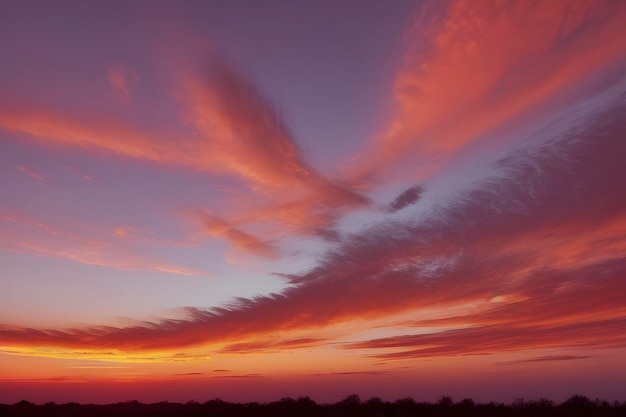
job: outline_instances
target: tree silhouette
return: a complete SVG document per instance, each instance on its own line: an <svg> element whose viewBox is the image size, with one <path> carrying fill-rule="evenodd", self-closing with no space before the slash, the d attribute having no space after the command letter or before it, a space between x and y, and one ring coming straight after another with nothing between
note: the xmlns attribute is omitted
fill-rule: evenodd
<svg viewBox="0 0 626 417"><path fill-rule="evenodd" d="M107 417L111 416L146 417L201 417L388 417L427 417L431 416L470 417L520 417L524 416L553 417L585 416L598 417L611 417L626 416L626 403L612 402L597 399L593 401L583 395L574 395L558 406L548 399L540 399L536 401L527 401L518 398L510 405L491 402L487 404L476 404L472 399L466 398L455 404L450 396L445 396L435 403L416 402L409 397L390 402L374 397L362 402L358 394L353 394L334 404L318 404L307 396L296 399L286 397L272 403L232 403L217 399L211 400L202 404L193 400L186 403L161 402L152 404L144 404L137 401L130 401L106 405L80 405L76 403L58 404L51 402L39 405L24 400L12 405L0 404L0 416L31 417Z"/></svg>

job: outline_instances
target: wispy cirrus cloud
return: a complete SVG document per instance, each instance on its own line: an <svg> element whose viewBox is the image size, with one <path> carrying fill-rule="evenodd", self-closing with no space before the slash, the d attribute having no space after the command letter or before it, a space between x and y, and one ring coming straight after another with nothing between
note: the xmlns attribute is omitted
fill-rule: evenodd
<svg viewBox="0 0 626 417"><path fill-rule="evenodd" d="M211 378L236 379L240 379L257 378L261 378L265 377L265 375L257 373L248 373L250 374L232 375L216 375Z"/></svg>
<svg viewBox="0 0 626 417"><path fill-rule="evenodd" d="M626 17L626 6L619 2L604 0L577 1L573 0L515 2L459 1L446 2L426 1L406 38L409 46L402 69L396 75L394 91L398 111L387 128L376 137L355 167L355 176L381 175L399 162L410 159L415 167L413 176L421 179L442 165L453 155L471 143L484 139L484 135L507 124L523 121L530 116L536 116L547 109L554 115L557 108L576 98L580 91L601 88L591 82L593 74L610 69L608 79L623 71L626 46L621 40L626 36L626 30L621 23Z"/></svg>
<svg viewBox="0 0 626 417"><path fill-rule="evenodd" d="M561 0L552 2L539 1L517 4L477 1L426 2L406 37L409 48L395 82L394 93L398 109L388 128L367 148L354 169L356 178L392 171L403 158L416 157L412 177L422 178L461 149L490 132L554 105L563 92L575 98L576 85L597 86L585 83L596 72L621 62L625 52L623 21L626 9L621 3L606 0L574 1ZM277 243L288 234L313 235L336 241L340 235L332 228L346 211L368 206L371 202L349 181L329 178L311 166L275 105L259 87L213 53L206 68L186 71L178 80L178 97L183 120L170 133L147 131L124 121L84 111L72 114L32 103L2 102L0 106L0 127L6 130L30 135L40 142L75 147L107 156L113 155L146 160L161 164L182 166L208 173L224 173L242 178L252 196L245 205L233 200L230 210L214 214L230 225L228 236L222 235L236 248L261 256L276 255L253 232L254 226L263 225ZM108 70L109 84L126 100L130 100L129 84L138 77L135 71L125 65L113 65ZM392 203L388 211L396 211L417 200L415 188ZM200 214L206 207L193 208Z"/></svg>
<svg viewBox="0 0 626 417"><path fill-rule="evenodd" d="M341 181L329 179L317 171L306 161L293 136L272 103L255 85L217 57L212 57L209 71L185 75L181 82L183 87L179 94L183 117L180 125L172 127L172 131L186 131L187 135L179 133L168 135L161 132L150 132L121 120L90 113L72 114L31 104L8 102L0 103L0 127L13 132L26 133L40 142L75 147L105 156L113 155L150 161L160 164L182 166L211 174L229 174L245 180L247 192L257 196L261 203L237 207L222 219L232 225L226 237L235 247L258 255L267 256L272 252L267 245L260 251L259 239L243 229L250 224L273 222L274 228L285 233L315 234L320 230L330 230L343 210L367 206L370 200ZM129 70L123 66L109 73L112 85L128 100L127 77ZM82 173L70 170L78 175L85 177ZM197 208L200 213L205 208Z"/></svg>
<svg viewBox="0 0 626 417"><path fill-rule="evenodd" d="M32 104L0 103L0 127L10 131L28 134L40 142L66 146L77 147L96 153L106 153L134 158L145 159L160 163L186 165L202 170L209 169L202 161L197 149L187 150L184 145L176 146L177 142L155 133L147 133L129 124L110 118L86 113L82 114L68 113L39 106Z"/></svg>
<svg viewBox="0 0 626 417"><path fill-rule="evenodd" d="M409 189L390 205L392 210L405 210L406 220L387 220L348 236L311 271L288 276L289 287L280 293L233 301L230 305L208 309L188 308L189 319L167 319L125 327L38 329L3 326L0 335L7 346L118 350L133 352L206 346L220 353L242 353L270 349L292 349L326 342L315 337L294 337L304 331L356 320L365 321L401 313L414 315L414 333L347 343L342 346L369 356L391 360L467 354L482 354L551 347L620 347L626 345L622 330L626 317L623 305L626 238L626 196L624 186L624 94L616 101L578 121L572 128L540 139L496 162L483 177L437 205L430 197L440 191ZM408 57L409 72L398 77L401 112L374 162L380 166L393 162L402 151L416 147L433 155L453 153L483 132L502 125L615 59L623 46L612 37L623 29L614 22L624 12L619 4L599 1L586 3L538 3L532 13L525 4L492 9L491 4L451 2L431 31L427 65L411 67L413 54ZM206 229L247 250L270 254L266 243L241 230L241 226L275 217L294 229L332 226L336 210L364 206L368 200L348 187L331 182L306 163L289 132L272 107L255 86L228 67L218 66L206 79L189 78L190 91L184 97L190 123L200 136L182 144L131 134L128 142L85 128L83 124L21 115L20 124L0 111L3 126L66 143L95 146L123 155L236 174L250 183L256 193L269 196L266 208L245 210L223 219L212 215L205 220ZM571 50L601 39L608 42L588 54L573 55ZM508 51L500 41L504 36L524 38L519 50ZM420 198L433 209L411 219L412 204ZM468 76L463 83L446 83L458 68L467 68ZM423 309L440 309L441 318L427 320L421 317ZM470 302L474 308L447 310ZM424 326L445 330L423 333ZM268 342L267 333L280 335ZM558 60L547 59L550 50ZM530 92L520 88L528 81ZM538 65L521 66L527 60Z"/></svg>
<svg viewBox="0 0 626 417"><path fill-rule="evenodd" d="M199 133L208 150L207 156L212 166L237 174L249 182L254 193L263 197L264 205L254 204L250 207L237 206L234 214L229 212L228 222L238 229L246 224L262 222L278 222L280 228L291 233L315 234L320 228L327 228L332 225L342 209L367 206L369 199L347 186L327 178L316 170L306 161L293 136L273 104L255 85L222 60L215 57L204 77L188 76L185 81L186 89L182 97L186 110L186 118ZM254 245L253 252L259 253L258 245Z"/></svg>
<svg viewBox="0 0 626 417"><path fill-rule="evenodd" d="M93 181L93 178L90 176L82 172L75 167L69 165L65 165L66 170L88 181Z"/></svg>
<svg viewBox="0 0 626 417"><path fill-rule="evenodd" d="M587 356L565 355L550 355L546 356L543 356L511 361L497 362L498 364L507 365L513 365L523 363L528 363L562 361L580 360L585 359L593 358L595 356Z"/></svg>
<svg viewBox="0 0 626 417"><path fill-rule="evenodd" d="M125 103L129 104L131 100L131 97L129 89L131 83L138 82L139 78L137 71L122 64L119 64L108 67L107 74L108 80L111 86Z"/></svg>
<svg viewBox="0 0 626 417"><path fill-rule="evenodd" d="M130 352L203 346L208 350L223 348L242 352L269 347L266 334L278 335L270 344L276 348L298 348L298 340L317 344L316 337L297 338L293 335L358 319L362 323L400 313L413 315L416 333L343 344L344 348L386 360L503 352L539 348L602 348L626 346L623 329L626 319L623 305L626 238L626 193L622 185L625 125L623 116L626 106L623 93L616 101L578 121L578 125L522 149L496 162L489 174L448 198L445 206L435 204L431 212L406 221L388 220L344 238L337 249L323 257L317 267L308 272L288 276L290 286L281 293L235 300L229 305L209 309L187 308L189 319L166 319L123 328L42 329L3 327L0 333L5 346L37 346L115 348ZM439 319L422 319L422 311L436 309L442 313ZM470 303L474 307L458 310L448 308ZM426 327L444 329L425 333L416 329ZM426 201L433 189L421 197Z"/></svg>
<svg viewBox="0 0 626 417"><path fill-rule="evenodd" d="M19 164L16 167L17 170L25 174L30 176L35 179L44 183L49 183L49 180L39 173L35 167L30 164L27 165Z"/></svg>
<svg viewBox="0 0 626 417"><path fill-rule="evenodd" d="M206 143L211 152L206 155L210 164L224 169L233 171L255 183L279 187L309 184L314 184L322 179L304 160L290 132L284 124L270 100L262 95L255 85L237 73L232 67L216 59L206 73L205 77L189 76L185 79L186 88L183 99L188 113L185 118L202 134L202 141Z"/></svg>
<svg viewBox="0 0 626 417"><path fill-rule="evenodd" d="M360 375L364 376L375 375L386 375L393 374L393 372L387 371L349 371L345 372L340 372L322 373L318 373L310 375L312 376L333 376Z"/></svg>
<svg viewBox="0 0 626 417"><path fill-rule="evenodd" d="M235 228L222 219L207 212L202 214L202 220L208 233L215 236L223 236L234 246L248 252L254 253L261 256L269 258L276 258L277 254L275 249L271 244Z"/></svg>
<svg viewBox="0 0 626 417"><path fill-rule="evenodd" d="M129 246L124 244L123 240L128 237L128 232L122 228L115 229L109 234L102 231L97 232L81 230L77 231L63 230L22 215L4 212L0 214L0 222L4 225L0 231L0 248L7 251L31 254L41 256L60 258L91 265L95 265L124 270L142 270L163 272L181 275L201 275L202 272L139 254L136 250L130 250Z"/></svg>
<svg viewBox="0 0 626 417"><path fill-rule="evenodd" d="M261 353L272 353L287 350L304 348L318 346L325 344L329 339L325 338L307 338L287 339L287 340L274 338L274 340L257 341L248 343L236 343L228 345L220 349L218 353L227 354L238 354Z"/></svg>

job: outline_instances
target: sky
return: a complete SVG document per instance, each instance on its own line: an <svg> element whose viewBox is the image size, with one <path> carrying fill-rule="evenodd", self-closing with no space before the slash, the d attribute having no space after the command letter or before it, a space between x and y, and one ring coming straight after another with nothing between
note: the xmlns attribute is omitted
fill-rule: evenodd
<svg viewBox="0 0 626 417"><path fill-rule="evenodd" d="M435 400L444 395L484 402L547 398L560 402L574 394L623 401L626 382L626 79L626 2L606 0L446 1L181 1L40 2L7 0L0 7L0 403L31 402L204 401L218 397L230 401L271 401L307 395L317 402L334 402L355 393L364 398Z"/></svg>

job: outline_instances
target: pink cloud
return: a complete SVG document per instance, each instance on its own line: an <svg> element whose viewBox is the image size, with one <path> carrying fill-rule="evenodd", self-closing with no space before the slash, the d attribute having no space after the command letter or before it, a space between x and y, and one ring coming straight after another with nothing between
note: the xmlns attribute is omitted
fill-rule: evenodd
<svg viewBox="0 0 626 417"><path fill-rule="evenodd" d="M5 327L0 332L4 344L18 346L46 346L107 349L112 347L129 351L175 349L201 345L208 350L232 349L242 353L254 348L289 349L317 342L318 336L299 337L304 332L322 332L327 327L356 320L363 324L400 313L416 317L402 326L448 328L434 333L420 333L370 340L344 345L367 356L391 359L508 352L513 350L543 348L602 348L626 346L626 338L621 331L626 320L623 302L626 291L624 282L626 239L626 192L623 186L626 125L622 119L626 106L623 95L617 101L577 122L581 124L495 162L493 173L456 194L447 205L409 221L388 220L344 238L336 249L322 258L317 267L305 273L286 276L289 286L280 293L233 301L230 305L208 309L188 308L189 320L172 319L126 327L47 329ZM425 320L421 312L438 310L440 318ZM470 303L477 308L457 308ZM267 334L277 335L268 343Z"/></svg>
<svg viewBox="0 0 626 417"><path fill-rule="evenodd" d="M203 162L198 149L190 150L185 149L184 145L176 146L176 141L168 140L163 136L155 134L149 134L120 121L87 114L77 115L71 115L58 111L30 105L5 104L0 104L0 127L10 131L26 133L41 142L65 146L80 147L88 151L99 153L106 152L123 156L150 160L156 162L168 164L186 165L201 170L209 169Z"/></svg>
<svg viewBox="0 0 626 417"><path fill-rule="evenodd" d="M44 183L49 183L49 181L39 173L36 170L33 166L29 164L28 166L20 164L16 166L17 170L25 174L30 176L35 179Z"/></svg>
<svg viewBox="0 0 626 417"><path fill-rule="evenodd" d="M186 91L183 99L188 110L187 120L203 135L202 139L212 151L207 155L211 164L223 166L256 183L279 187L290 185L302 186L315 183L320 181L319 175L304 161L297 146L270 101L260 93L254 85L224 63L216 61L211 67L205 80L190 76L185 80Z"/></svg>
<svg viewBox="0 0 626 417"><path fill-rule="evenodd" d="M92 181L94 179L93 178L74 167L69 165L65 165L66 170L88 181Z"/></svg>
<svg viewBox="0 0 626 417"><path fill-rule="evenodd" d="M237 207L221 217L231 225L230 241L241 249L250 248L252 253L269 255L268 245L262 251L258 238L240 230L248 224L275 220L287 232L315 234L322 230L328 233L343 210L369 205L369 200L346 184L327 178L307 163L290 132L271 103L252 82L243 77L231 67L215 58L211 71L203 77L187 75L183 80L184 90L180 94L189 133L187 138L179 135L169 137L161 132L146 132L122 121L91 114L70 114L31 105L0 104L0 127L10 131L26 133L43 143L77 147L106 156L114 155L147 160L161 164L185 166L202 172L231 174L246 180L249 191L264 203ZM116 85L124 87L123 78L115 76ZM84 174L68 168L72 172L85 178Z"/></svg>
<svg viewBox="0 0 626 417"><path fill-rule="evenodd" d="M424 178L469 144L479 140L486 134L508 123L526 123L525 117L531 113L535 116L547 110L551 114L571 100L582 85L590 86L589 77L615 63L622 66L626 47L622 40L626 35L623 22L626 17L626 5L608 0L587 1L569 0L516 2L470 1L457 0L448 2L426 1L413 26L406 36L409 49L405 56L403 68L396 75L394 94L398 109L387 129L380 133L362 155L354 173L358 177L384 172L408 157L420 161L415 173L415 178Z"/></svg>
<svg viewBox="0 0 626 417"><path fill-rule="evenodd" d="M59 229L55 227L21 215L1 213L0 220L4 225L0 232L0 248L8 251L66 259L81 263L125 270L143 270L164 272L182 275L199 275L203 273L189 268L140 255L122 242L128 235L125 229L119 228L123 233L112 233L109 239L108 234L100 230L94 234L91 230L77 232Z"/></svg>
<svg viewBox="0 0 626 417"><path fill-rule="evenodd" d="M218 58L214 58L206 78L188 76L185 80L186 89L181 98L187 109L186 119L199 133L207 149L208 163L214 167L235 173L249 181L252 191L261 196L267 202L263 206L238 204L226 220L236 228L251 223L277 221L289 232L304 233L314 233L321 228L326 228L332 225L342 209L366 206L370 201L346 185L328 179L306 162L295 140L271 102L256 86ZM241 235L235 239L249 241L248 236Z"/></svg>
<svg viewBox="0 0 626 417"><path fill-rule="evenodd" d="M346 237L309 272L286 276L289 286L281 293L236 300L227 306L204 309L188 307L189 319L167 319L123 327L38 329L2 326L2 342L10 346L44 346L138 351L206 346L219 352L240 353L271 349L293 349L326 343L325 337L301 337L302 332L316 331L355 319L363 323L401 313L416 315L405 326L449 329L361 341L344 347L387 360L469 354L486 354L547 347L600 348L625 346L624 282L626 239L626 196L623 185L626 128L622 120L626 107L623 94L617 102L578 121L579 125L509 155L490 167L494 172L457 193L445 204L408 221L384 221ZM578 81L618 60L624 51L622 3L586 2L489 3L452 1L428 29L425 43L410 52L395 84L399 113L361 168L375 170L393 166L401 156L418 150L428 162L443 160L486 133L549 104ZM95 117L83 119L45 110L10 106L0 106L0 125L6 129L27 133L42 141L108 151L123 156L184 166L203 171L232 173L246 180L254 192L265 197L266 206L241 209L227 216L203 215L204 230L242 249L271 258L276 252L270 243L242 230L247 224L277 221L291 230L308 233L331 229L342 210L368 205L368 200L349 186L328 179L307 163L281 118L255 85L229 67L218 63L206 78L188 76L181 98L189 125L197 135L179 140L148 134L124 124ZM38 233L3 233L7 248L123 268L149 265L150 270L170 270L177 267L142 258L110 256L111 241L85 239L32 222L24 224ZM429 198L429 192L411 188L389 206L410 216L413 202ZM439 310L441 318L427 320L419 316L425 309ZM119 227L117 235L122 241L132 235L133 229ZM457 308L469 303L478 307L470 311ZM278 336L268 342L267 333Z"/></svg>
<svg viewBox="0 0 626 417"><path fill-rule="evenodd" d="M232 226L225 221L206 212L203 215L203 221L207 232L212 235L224 237L232 244L236 247L245 251L269 258L275 258L277 255L275 250L270 243L261 240Z"/></svg>
<svg viewBox="0 0 626 417"><path fill-rule="evenodd" d="M129 84L132 82L138 82L139 77L136 71L121 64L110 66L107 72L108 79L111 86L125 103L129 104L131 100L129 89Z"/></svg>

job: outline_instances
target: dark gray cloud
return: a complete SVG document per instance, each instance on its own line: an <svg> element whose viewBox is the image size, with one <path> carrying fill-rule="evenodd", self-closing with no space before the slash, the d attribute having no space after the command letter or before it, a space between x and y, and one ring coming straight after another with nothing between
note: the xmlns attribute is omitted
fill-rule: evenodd
<svg viewBox="0 0 626 417"><path fill-rule="evenodd" d="M397 196L389 205L387 211L391 213L404 209L404 208L417 202L420 198L424 190L421 186L414 186L407 189Z"/></svg>

